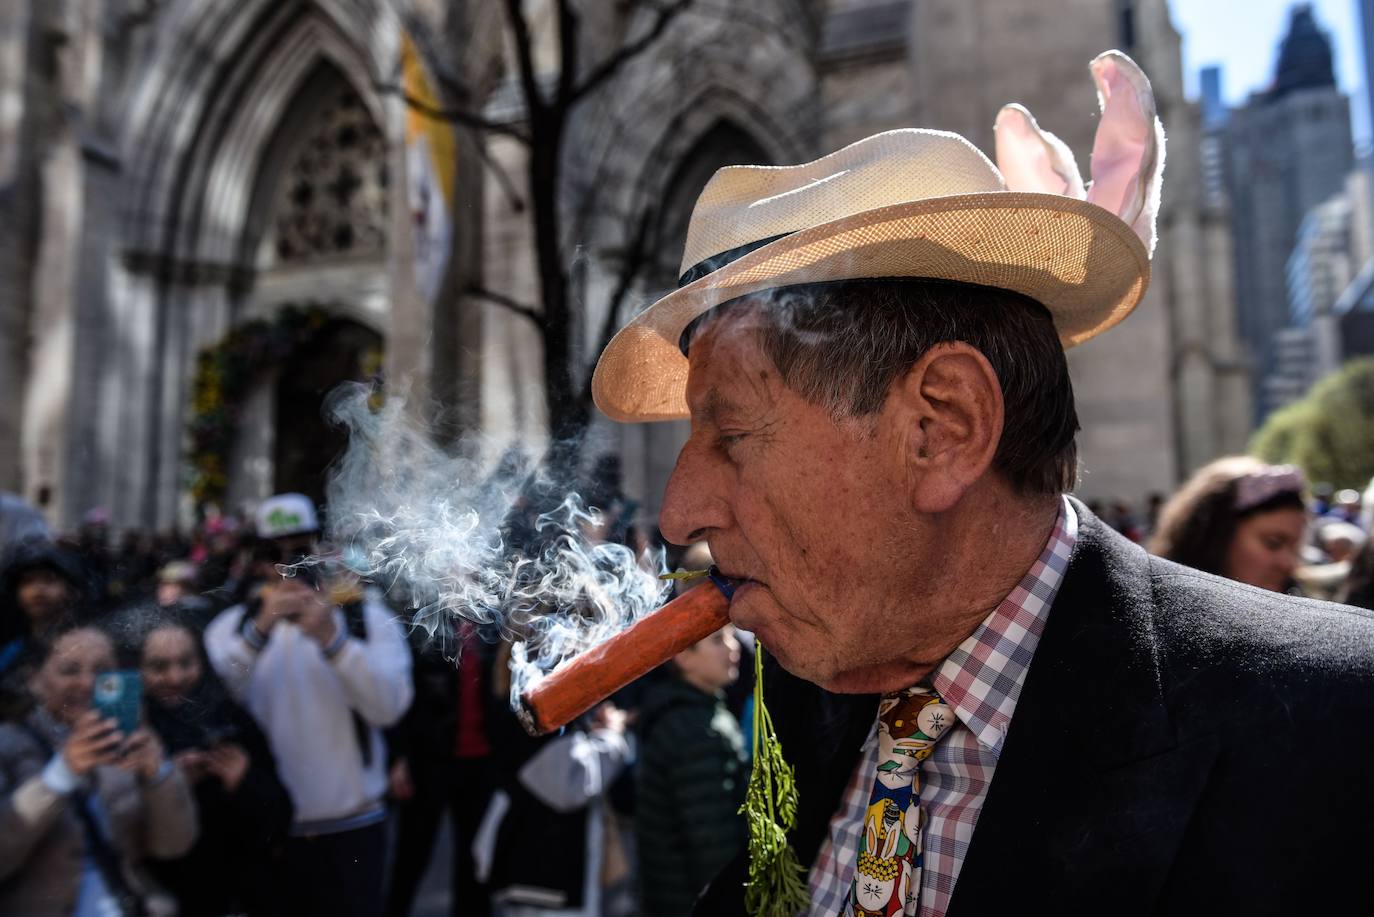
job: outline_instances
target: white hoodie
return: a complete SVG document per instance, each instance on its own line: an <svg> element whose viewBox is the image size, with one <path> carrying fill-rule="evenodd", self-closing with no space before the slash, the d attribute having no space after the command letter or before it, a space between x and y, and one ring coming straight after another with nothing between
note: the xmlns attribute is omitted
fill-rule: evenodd
<svg viewBox="0 0 1374 917"><path fill-rule="evenodd" d="M318 643L288 621L278 621L260 650L243 632L244 606L235 606L218 615L204 634L209 660L232 693L247 707L267 736L281 777L295 804L295 834L328 833L361 826L379 817L387 784L385 747L379 729L392 725L404 714L412 699L411 657L401 628L385 605L369 594L363 605L366 641L347 636L343 611L333 610L340 636L328 657ZM371 763L364 765L353 716L354 711L370 726Z"/></svg>

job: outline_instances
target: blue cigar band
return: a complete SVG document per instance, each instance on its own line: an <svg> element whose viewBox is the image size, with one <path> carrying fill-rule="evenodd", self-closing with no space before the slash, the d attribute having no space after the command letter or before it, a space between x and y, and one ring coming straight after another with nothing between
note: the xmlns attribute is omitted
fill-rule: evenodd
<svg viewBox="0 0 1374 917"><path fill-rule="evenodd" d="M707 575L715 586L724 594L727 599L731 599L735 591L737 584L722 574L716 566L712 565L709 569Z"/></svg>

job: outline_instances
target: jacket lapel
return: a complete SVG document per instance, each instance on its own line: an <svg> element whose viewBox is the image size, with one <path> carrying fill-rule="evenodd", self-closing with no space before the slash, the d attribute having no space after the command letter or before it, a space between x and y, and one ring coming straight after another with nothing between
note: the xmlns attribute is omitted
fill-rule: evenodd
<svg viewBox="0 0 1374 917"><path fill-rule="evenodd" d="M797 821L790 840L803 866L811 867L827 833L830 822L861 753L862 746L875 722L878 702L877 695L836 695L791 675L774 664L766 673L764 698L772 709L774 697L786 704L786 710L773 710L774 720L786 759L793 765L798 793Z"/></svg>
<svg viewBox="0 0 1374 917"><path fill-rule="evenodd" d="M1060 913L1088 912L1126 915L1150 913L1218 751L1214 738L1178 744L1162 699L1153 625L1153 604L1147 554L1114 533L1075 500L1079 523L1078 541L1031 666L948 912L951 917L991 913L1000 908L1025 905L1041 891Z"/></svg>

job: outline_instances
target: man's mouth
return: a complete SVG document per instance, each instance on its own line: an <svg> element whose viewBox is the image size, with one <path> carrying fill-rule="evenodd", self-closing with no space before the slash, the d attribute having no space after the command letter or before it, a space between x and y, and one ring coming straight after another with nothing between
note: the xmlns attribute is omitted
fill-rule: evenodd
<svg viewBox="0 0 1374 917"><path fill-rule="evenodd" d="M718 574L733 583L739 588L749 583L756 583L759 581L743 573L727 567L723 565L717 564L715 568Z"/></svg>

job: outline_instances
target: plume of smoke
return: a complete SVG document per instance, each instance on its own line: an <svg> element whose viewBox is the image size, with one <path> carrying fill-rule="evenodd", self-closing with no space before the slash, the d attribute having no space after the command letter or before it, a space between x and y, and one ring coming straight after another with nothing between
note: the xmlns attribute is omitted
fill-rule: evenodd
<svg viewBox="0 0 1374 917"><path fill-rule="evenodd" d="M442 449L396 396L374 405L369 387L350 383L330 394L325 415L348 430L350 445L332 470L327 491L327 539L344 552L348 565L388 590L400 590L414 609L413 624L444 640L458 620L474 621L486 633L511 641L511 704L538 679L564 661L616 634L659 606L668 590L656 574L663 568L663 557L640 558L628 547L596 538L605 523L599 510L587 507L576 492L557 493L555 479L530 476L512 452L493 469L484 468L477 441L470 439Z"/></svg>

